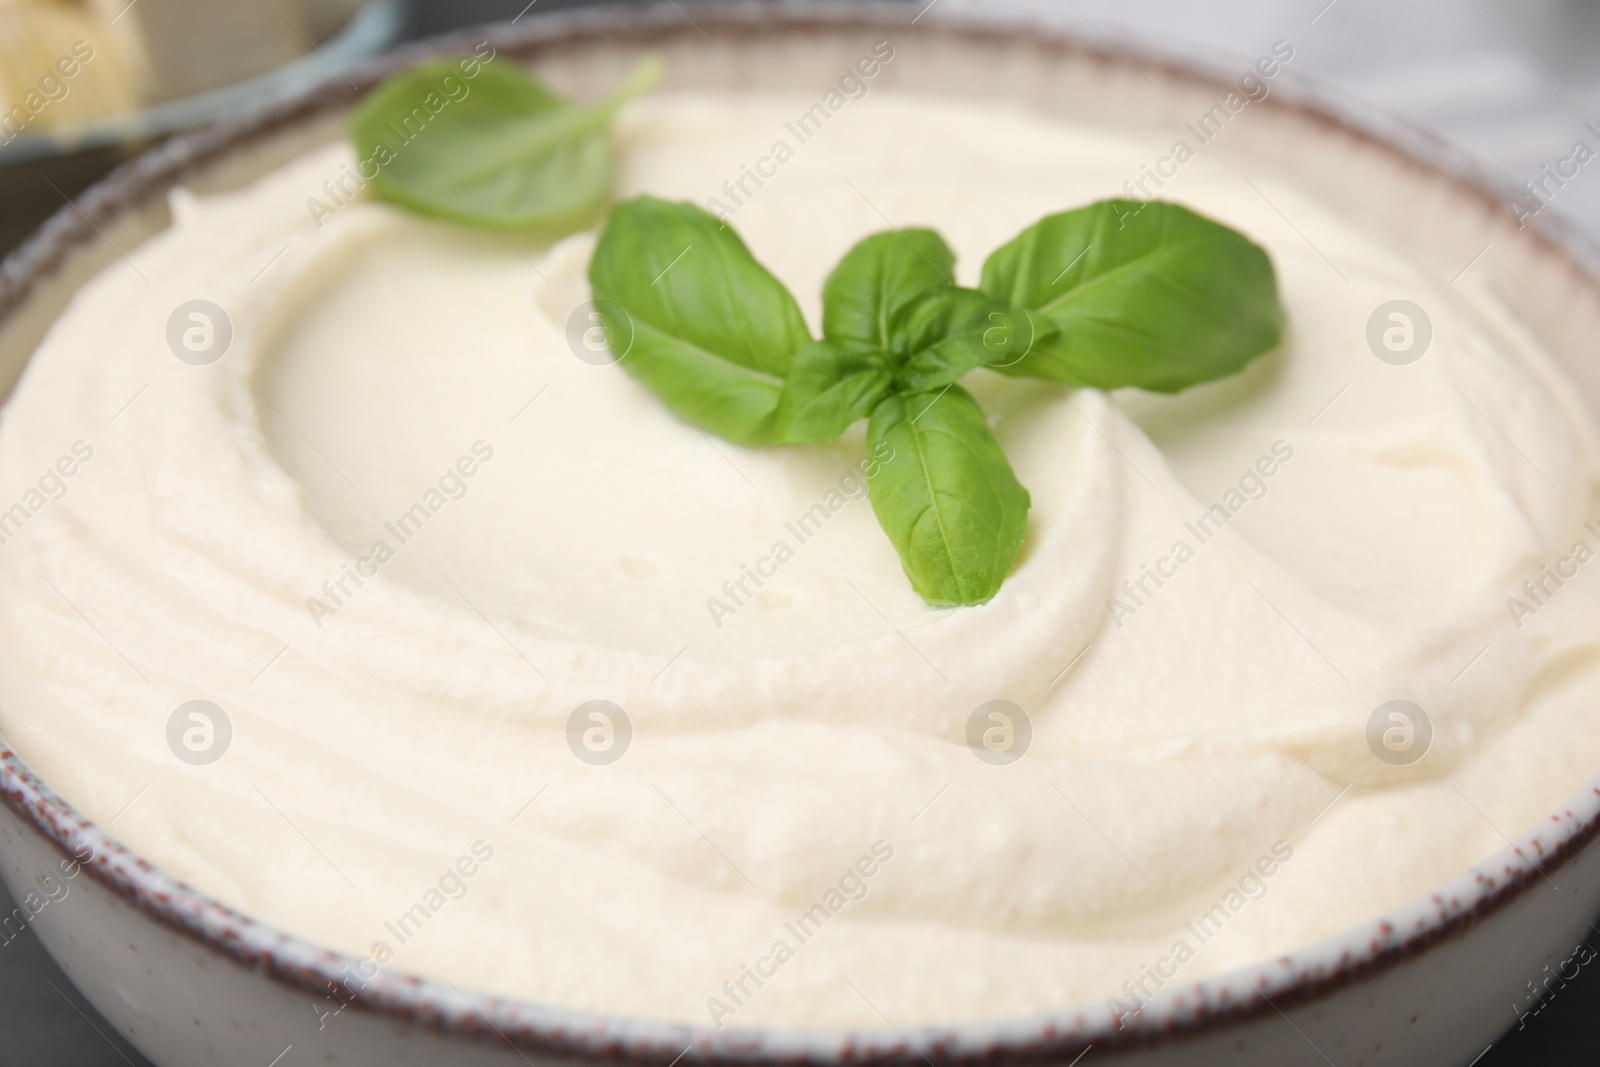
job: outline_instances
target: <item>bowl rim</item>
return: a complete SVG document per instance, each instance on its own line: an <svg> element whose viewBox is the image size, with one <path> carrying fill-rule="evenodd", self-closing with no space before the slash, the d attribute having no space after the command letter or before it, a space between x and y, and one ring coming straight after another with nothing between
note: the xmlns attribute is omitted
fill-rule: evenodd
<svg viewBox="0 0 1600 1067"><path fill-rule="evenodd" d="M1040 1015L898 1029L715 1028L558 1007L480 992L465 994L450 983L382 968L367 977L356 957L313 944L225 906L127 849L58 795L0 738L0 801L68 860L79 860L95 881L154 921L296 992L319 996L441 1034L553 1055L647 1064L947 1064L987 1061L1072 1061L1089 1047L1122 1048L1197 1036L1326 996L1411 959L1501 910L1582 850L1600 833L1600 773L1508 846L1429 893L1312 945L1215 976L1163 989L1136 1014L1082 1004ZM909 5L897 0L673 0L668 4L613 3L549 13L520 26L501 24L439 35L353 65L293 97L267 102L175 137L118 168L61 209L0 262L0 325L23 306L35 285L122 215L235 148L347 106L395 70L483 43L525 62L563 43L599 39L647 41L671 29L772 33L787 29L908 29ZM1263 103L1373 147L1500 209L1510 185L1489 177L1468 156L1421 128L1370 113L1352 114L1299 78L1289 78ZM1061 55L1125 60L1178 80L1227 84L1223 67L1128 40L1095 39L1025 17L939 13L920 30L1002 43L1023 39ZM1546 211L1527 230L1544 254L1566 262L1585 288L1600 297L1600 255L1574 225Z"/></svg>

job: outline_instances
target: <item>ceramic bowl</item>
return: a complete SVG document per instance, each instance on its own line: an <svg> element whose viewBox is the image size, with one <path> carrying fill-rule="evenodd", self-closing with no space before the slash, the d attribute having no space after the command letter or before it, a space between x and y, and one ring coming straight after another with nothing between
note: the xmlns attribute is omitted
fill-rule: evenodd
<svg viewBox="0 0 1600 1067"><path fill-rule="evenodd" d="M1229 974L1165 989L1138 1017L1119 1017L1105 1004L1064 1005L1050 1015L910 1030L720 1030L589 1014L522 1002L387 970L365 980L352 959L262 924L173 879L82 817L0 741L0 874L21 907L0 921L0 938L28 924L85 995L134 1045L163 1067L308 1063L489 1065L616 1062L668 1065L927 1064L1027 1061L1073 1065L1092 1048L1094 1064L1467 1065L1516 1020L1528 983L1562 964L1600 907L1600 791L1592 780L1534 828L1519 828L1502 851L1428 894L1330 939ZM898 52L880 87L965 99L1011 99L1064 119L1115 130L1169 131L1215 104L1240 74L1012 21L963 21L907 6L677 3L660 7L574 11L437 40L356 69L315 89L180 136L117 171L55 217L0 266L0 390L10 390L47 326L86 278L165 225L167 191L178 182L201 191L238 186L313 145L337 138L351 102L391 71L423 56L466 51L485 38L567 90L596 97L646 49L667 54L667 86L747 91L742 71L758 71L763 88L810 91L829 83L866 44L887 38ZM1262 172L1297 182L1361 226L1384 236L1446 282L1470 263L1561 363L1572 382L1599 411L1600 281L1592 254L1548 222L1520 229L1500 194L1439 144L1411 131L1356 123L1281 79L1245 121L1229 127L1230 151L1258 159Z"/></svg>

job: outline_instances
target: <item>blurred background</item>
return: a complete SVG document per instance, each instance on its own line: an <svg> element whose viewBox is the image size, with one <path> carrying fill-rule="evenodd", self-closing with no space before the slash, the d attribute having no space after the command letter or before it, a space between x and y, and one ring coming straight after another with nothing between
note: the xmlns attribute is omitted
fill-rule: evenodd
<svg viewBox="0 0 1600 1067"><path fill-rule="evenodd" d="M1600 155L1600 0L932 0L887 0L905 7L907 20L952 14L1017 15L1060 25L1088 37L1144 44L1168 53L1241 67L1281 39L1296 49L1289 76L1316 85L1355 115L1419 125L1476 159L1485 172L1511 186L1540 182L1538 215L1568 220L1600 246L1600 159L1555 182L1545 169L1573 157L1578 141ZM8 250L94 180L163 137L337 75L343 65L431 34L478 23L541 17L584 0L28 0L0 0L0 254ZM0 944L0 1067L147 1065L77 993L29 932ZM1600 980L1583 971L1519 1024L1522 1006L1504 1005L1508 1032L1476 1062L1478 1067L1591 1065L1600 1061ZM14 908L0 888L0 917Z"/></svg>

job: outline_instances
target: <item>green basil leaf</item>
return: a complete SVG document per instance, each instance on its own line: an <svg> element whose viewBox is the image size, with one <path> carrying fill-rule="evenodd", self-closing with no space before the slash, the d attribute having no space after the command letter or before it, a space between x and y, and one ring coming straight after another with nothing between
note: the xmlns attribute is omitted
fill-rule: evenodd
<svg viewBox="0 0 1600 1067"><path fill-rule="evenodd" d="M904 307L893 326L897 388L908 393L935 390L954 382L979 365L1002 370L1028 356L1042 331L1037 319L1022 308L979 291L952 287L928 291Z"/></svg>
<svg viewBox="0 0 1600 1067"><path fill-rule="evenodd" d="M479 66L476 75L466 76L468 60L449 59L423 64L388 79L359 103L349 121L349 135L365 167L377 167L370 182L376 194L417 213L486 228L557 230L575 228L597 212L610 193L614 163L608 127L614 112L628 99L646 90L659 74L660 60L652 57L641 63L618 91L599 106L579 106L561 98L509 59Z"/></svg>
<svg viewBox="0 0 1600 1067"><path fill-rule="evenodd" d="M634 337L620 364L656 390L690 422L740 445L770 442L784 379L794 354L812 341L796 301L782 283L755 260L735 231L692 203L673 203L642 196L613 206L590 263L589 276L595 299L613 302L628 318Z"/></svg>
<svg viewBox="0 0 1600 1067"><path fill-rule="evenodd" d="M991 600L1012 567L1025 535L1031 496L1018 481L974 398L957 385L936 393L892 394L874 409L868 425L868 448L875 456L886 445L893 455L869 474L868 485L874 512L894 545L914 589L932 606L975 605Z"/></svg>
<svg viewBox="0 0 1600 1067"><path fill-rule="evenodd" d="M1013 366L999 368L1006 373L1105 388L1134 387L1169 393L1233 373L1278 343L1284 323L1272 265L1265 251L1235 231L1173 203L1109 200L1042 219L988 257L982 272L981 290L1047 317L1056 329Z"/></svg>
<svg viewBox="0 0 1600 1067"><path fill-rule="evenodd" d="M783 388L777 413L775 439L786 443L833 440L859 419L867 417L888 390L894 375L880 354L852 349L829 341L817 341L796 352Z"/></svg>
<svg viewBox="0 0 1600 1067"><path fill-rule="evenodd" d="M929 289L953 286L954 255L939 234L929 229L915 228L872 234L853 246L826 280L823 291L823 336L828 340L864 349L889 351L892 341L892 324L905 305Z"/></svg>

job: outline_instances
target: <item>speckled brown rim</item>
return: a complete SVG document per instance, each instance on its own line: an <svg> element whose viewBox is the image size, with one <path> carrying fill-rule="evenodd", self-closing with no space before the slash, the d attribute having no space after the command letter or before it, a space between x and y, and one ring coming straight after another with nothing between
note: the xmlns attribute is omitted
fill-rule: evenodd
<svg viewBox="0 0 1600 1067"><path fill-rule="evenodd" d="M98 883L158 922L294 990L320 996L332 991L361 1009L449 1035L492 1043L512 1042L522 1051L635 1064L955 1064L1071 1061L1088 1047L1124 1048L1180 1039L1325 996L1410 959L1496 912L1587 846L1600 830L1600 774L1557 811L1499 853L1427 895L1326 941L1234 972L1166 991L1134 1018L1118 1017L1109 1007L1083 1006L1041 1016L907 1030L720 1030L575 1011L477 993L468 1004L447 984L384 970L364 980L353 957L313 945L223 906L123 847L51 790L0 741L0 793L8 807L65 856L93 854L85 867ZM604 7L547 15L518 26L496 26L432 39L349 69L309 92L184 134L126 164L63 208L0 264L0 322L22 308L36 281L59 268L78 247L100 239L100 230L196 169L267 134L345 107L391 72L423 58L462 51L486 39L500 52L529 61L564 43L596 39L642 41L687 29L751 33L812 29L878 29L1006 43L1022 38L1063 55L1138 56L1141 69L1221 86L1229 79L1191 61L1169 59L1136 44L1087 41L1060 29L1005 19L930 17L910 26L915 5L680 0L670 5ZM1266 104L1379 149L1498 209L1506 193L1455 150L1418 129L1343 115L1290 78ZM1588 289L1600 295L1599 255L1558 218L1540 217L1527 238L1570 267Z"/></svg>

